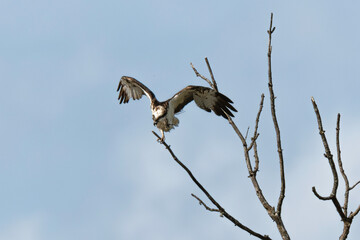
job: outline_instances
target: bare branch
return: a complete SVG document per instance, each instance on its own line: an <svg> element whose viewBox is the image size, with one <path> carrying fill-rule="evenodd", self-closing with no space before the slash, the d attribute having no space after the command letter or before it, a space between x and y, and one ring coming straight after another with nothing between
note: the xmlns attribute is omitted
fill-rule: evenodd
<svg viewBox="0 0 360 240"><path fill-rule="evenodd" d="M312 187L312 190L316 197L317 197L321 200L325 200L324 201L328 200L332 200L333 203L340 216L342 220L342 221L346 221L347 219L347 218L344 214L340 205L340 204L337 199L336 196L332 195L331 195L328 197L323 197L317 193L316 189L314 188L316 187Z"/></svg>
<svg viewBox="0 0 360 240"><path fill-rule="evenodd" d="M356 183L351 187L348 189L350 190L354 189L360 182L359 180L357 183Z"/></svg>
<svg viewBox="0 0 360 240"><path fill-rule="evenodd" d="M201 190L214 205L218 208L219 212L223 214L224 218L225 217L232 222L237 226L242 229L248 232L248 233L261 239L267 240L271 240L271 238L270 237L266 235L262 235L254 231L242 224L236 219L228 213L225 210L208 192L193 175L191 171L179 160L173 152L168 144L164 141L159 141L160 144L164 145L173 158L188 174L192 180ZM161 137L153 131L152 130L153 134L157 137L157 140L161 140Z"/></svg>
<svg viewBox="0 0 360 240"><path fill-rule="evenodd" d="M322 139L323 144L325 149L325 153L324 155L328 160L331 170L332 170L333 178L334 181L332 191L330 196L336 196L336 192L338 187L338 177L337 173L333 159L333 155L332 155L326 139L325 132L323 128L322 123L321 116L314 98L312 97L311 99L313 106L317 119L318 123L319 133Z"/></svg>
<svg viewBox="0 0 360 240"><path fill-rule="evenodd" d="M351 219L355 217L360 211L360 204L357 209L352 213L350 214L349 218L351 218Z"/></svg>
<svg viewBox="0 0 360 240"><path fill-rule="evenodd" d="M191 196L192 196L198 200L200 205L203 205L204 206L206 210L213 212L220 212L220 210L218 209L211 208L206 205L201 199L194 194L191 194ZM222 212L220 216L223 217L223 216Z"/></svg>
<svg viewBox="0 0 360 240"><path fill-rule="evenodd" d="M332 201L340 216L342 220L342 221L346 221L347 219L346 215L344 215L344 214L340 205L340 204L337 199L335 195L331 195L328 197L323 197L318 194L315 188L316 187L312 187L312 190L316 197L317 197L321 200L325 200L324 201L328 200L332 200Z"/></svg>
<svg viewBox="0 0 360 240"><path fill-rule="evenodd" d="M331 199L334 205L342 220L343 221L347 221L348 218L347 217L344 213L342 208L336 196L333 196L332 199Z"/></svg>
<svg viewBox="0 0 360 240"><path fill-rule="evenodd" d="M245 140L247 140L248 134L250 127L250 125L247 129L245 136Z"/></svg>
<svg viewBox="0 0 360 240"><path fill-rule="evenodd" d="M212 80L212 84L213 82L212 87L217 91L218 91L217 84L214 77L213 73L208 60L206 56L205 60L208 67L209 72Z"/></svg>
<svg viewBox="0 0 360 240"><path fill-rule="evenodd" d="M247 150L250 151L253 147L256 141L260 134L258 133L253 137L251 138L251 142Z"/></svg>
<svg viewBox="0 0 360 240"><path fill-rule="evenodd" d="M344 224L343 228L343 232L339 238L339 240L343 240L347 239L348 235L349 234L352 221L350 218L349 221L345 221Z"/></svg>
<svg viewBox="0 0 360 240"><path fill-rule="evenodd" d="M210 74L212 78L212 82L207 78L199 73L196 69L192 63L190 63L191 66L197 77L199 77L206 81L214 90L218 91L216 82L213 76L213 74L209 63L206 57L205 60L207 64Z"/></svg>
<svg viewBox="0 0 360 240"><path fill-rule="evenodd" d="M313 105L314 111L316 115L318 123L319 133L322 139L323 144L325 149L325 153L324 155L328 160L330 167L332 171L334 180L333 187L332 191L329 197L325 197L319 198L319 196L314 189L315 189L313 186L313 191L314 193L319 199L324 200L332 200L333 203L341 218L344 223L347 219L347 218L340 205L336 197L337 190L338 186L338 177L335 165L333 160L333 156L328 145L324 130L322 124L321 116L316 103L313 97L311 99ZM342 166L340 154L340 148L338 138L338 134L337 137L337 142L339 165L341 165ZM338 116L338 120L337 133L339 132L339 126L340 116ZM347 204L345 205L347 209Z"/></svg>
<svg viewBox="0 0 360 240"><path fill-rule="evenodd" d="M234 122L233 122L231 117L228 114L224 113L227 115L229 123L233 128L235 132L236 132L243 144L245 159L249 174L249 177L251 180L257 196L259 200L268 213L268 214L273 221L275 221L279 231L283 239L290 239L290 238L280 216L276 214L275 209L275 208L270 205L263 194L260 186L257 180L256 176L256 172L258 168L259 163L259 159L255 156L255 168L253 171L251 164L249 153L246 141ZM254 144L254 148L255 150L256 148L256 141ZM257 150L256 151L254 150L257 156Z"/></svg>
<svg viewBox="0 0 360 240"><path fill-rule="evenodd" d="M283 201L285 197L285 177L284 164L281 143L280 130L278 124L275 108L275 98L273 89L272 76L271 59L272 47L271 42L272 38L272 34L275 30L275 27L272 27L273 15L274 14L271 14L271 18L269 30L267 31L269 36L268 53L268 77L269 81L268 85L270 94L271 112L277 139L277 144L280 168L280 174L281 186L277 207L277 211L278 215L281 215L282 205Z"/></svg>
<svg viewBox="0 0 360 240"><path fill-rule="evenodd" d="M260 116L263 108L264 96L264 94L262 94L261 97L260 105L258 113L255 121L255 125L253 137L251 139L252 141L249 147L248 146L248 151L250 151L256 141L257 137L258 139L259 134L257 133Z"/></svg>
<svg viewBox="0 0 360 240"><path fill-rule="evenodd" d="M253 172L253 174L256 174L259 169L259 158L257 150L257 144L255 140L253 148L254 150L255 166Z"/></svg>
<svg viewBox="0 0 360 240"><path fill-rule="evenodd" d="M319 194L317 192L315 186L314 187L313 185L312 190L316 197L317 197L321 200L331 200L333 196L331 195L327 197L323 197Z"/></svg>
<svg viewBox="0 0 360 240"><path fill-rule="evenodd" d="M350 191L348 178L343 168L341 157L340 140L339 141L340 129L340 115L339 112L337 116L336 139L337 156L339 168L345 183L344 203L343 207L344 215L347 216L348 205L349 197L349 191Z"/></svg>
<svg viewBox="0 0 360 240"><path fill-rule="evenodd" d="M257 129L260 113L261 113L264 96L262 94L262 98L254 132L254 136L250 145L248 149L247 145L246 140L241 133L233 121L231 117L227 115L229 123L233 128L239 137L243 145L245 157L245 161L248 169L249 175L256 193L259 200L263 206L267 211L272 220L276 222L277 227L283 239L290 239L281 217L281 208L282 204L285 194L285 181L284 172L283 161L280 138L280 133L276 118L275 110L274 95L272 87L271 59L271 35L274 31L276 29L272 27L272 22L273 14L271 14L270 28L268 32L269 34L269 49L268 53L269 69L269 86L272 114L277 135L277 140L280 163L281 187L280 195L278 203L277 210L269 204L262 192L260 187L256 178L256 173L258 170L259 164L259 160L257 150L256 139L258 136ZM249 150L254 147L255 166L254 171L252 168L249 154Z"/></svg>
<svg viewBox="0 0 360 240"><path fill-rule="evenodd" d="M317 197L322 200L331 200L335 207L343 222L343 231L339 239L341 240L345 240L348 236L353 219L360 211L360 206L354 211L356 212L351 212L349 216L347 216L349 196L349 191L353 189L359 182L358 182L353 186L349 188L349 183L348 178L344 170L341 158L341 153L339 136L340 134L340 114L337 115L336 134L336 140L337 156L339 168L345 183L345 193L344 204L342 208L336 196L337 192L338 184L338 178L337 173L331 152L326 139L325 132L323 128L320 113L318 109L317 105L313 97L311 98L313 106L317 119L319 131L325 150L324 156L327 158L334 177L334 182L332 191L329 197L322 197L316 192L315 187L311 188L316 196Z"/></svg>

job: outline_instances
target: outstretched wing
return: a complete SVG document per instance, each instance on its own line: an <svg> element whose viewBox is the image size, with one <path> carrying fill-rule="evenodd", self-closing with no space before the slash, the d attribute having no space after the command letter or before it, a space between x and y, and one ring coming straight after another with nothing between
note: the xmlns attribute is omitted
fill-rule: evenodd
<svg viewBox="0 0 360 240"><path fill-rule="evenodd" d="M226 120L227 118L226 114L232 117L234 117L233 113L229 110L236 112L238 111L231 105L232 101L227 97L219 92L216 91L210 88L199 86L188 86L173 96L173 98L169 99L169 103L176 113L180 112L188 103L194 100L198 107L208 112L212 111L219 116L223 116Z"/></svg>
<svg viewBox="0 0 360 240"><path fill-rule="evenodd" d="M133 97L133 100L137 100L141 98L144 94L145 95L149 98L151 102L155 99L155 96L152 91L148 89L145 85L138 81L134 78L126 76L123 76L120 80L117 90L118 91L120 91L119 94L118 100L120 100L120 104L123 103L128 103L129 99Z"/></svg>

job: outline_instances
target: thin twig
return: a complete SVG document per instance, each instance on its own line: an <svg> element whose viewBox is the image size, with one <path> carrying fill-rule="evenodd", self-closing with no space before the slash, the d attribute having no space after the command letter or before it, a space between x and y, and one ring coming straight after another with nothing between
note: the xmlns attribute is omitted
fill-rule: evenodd
<svg viewBox="0 0 360 240"><path fill-rule="evenodd" d="M320 136L321 136L325 151L324 157L325 156L328 160L329 164L332 171L334 183L333 181L333 187L330 196L336 196L336 192L338 187L338 177L337 173L333 159L333 155L331 153L325 134L322 124L321 116L314 98L312 97L311 99L313 106L317 119L319 131Z"/></svg>
<svg viewBox="0 0 360 240"><path fill-rule="evenodd" d="M336 134L336 139L337 157L338 161L339 169L341 173L345 183L344 204L343 207L344 215L347 216L348 205L349 197L349 191L350 191L348 178L343 168L341 157L340 140L339 141L340 129L340 114L337 115Z"/></svg>
<svg viewBox="0 0 360 240"><path fill-rule="evenodd" d="M327 197L324 197L322 196L318 193L317 192L315 186L314 187L313 185L312 190L316 197L317 197L321 200L331 200L333 196L331 195Z"/></svg>
<svg viewBox="0 0 360 240"><path fill-rule="evenodd" d="M179 160L173 152L168 144L164 141L159 141L160 144L164 145L173 158L188 174L193 181L201 190L214 205L218 208L219 212L223 214L224 218L225 217L232 222L237 226L242 229L246 231L250 234L255 236L261 239L270 240L272 239L270 237L266 235L262 235L254 231L242 224L236 219L228 213L225 210L208 192L198 181L194 176L190 170ZM153 131L153 133L157 138L157 140L161 140L161 137Z"/></svg>
<svg viewBox="0 0 360 240"><path fill-rule="evenodd" d="M250 127L250 125L247 129L245 136L245 140L247 140L248 134Z"/></svg>
<svg viewBox="0 0 360 240"><path fill-rule="evenodd" d="M257 144L255 140L253 148L254 150L255 166L253 172L254 175L258 172L259 168L259 158L257 150Z"/></svg>
<svg viewBox="0 0 360 240"><path fill-rule="evenodd" d="M323 201L327 200L331 200L332 196L331 195L327 197L324 197L322 196L317 192L315 187L313 185L312 190L316 197L320 199L321 200L325 200Z"/></svg>
<svg viewBox="0 0 360 240"><path fill-rule="evenodd" d="M199 73L192 63L190 63L191 66L197 77L199 77L206 81L211 87L217 91L217 87L216 85L212 85L214 84L207 78Z"/></svg>
<svg viewBox="0 0 360 240"><path fill-rule="evenodd" d="M354 189L360 182L359 180L357 183L356 183L351 187L348 189L350 190Z"/></svg>
<svg viewBox="0 0 360 240"><path fill-rule="evenodd" d="M281 144L280 130L278 124L275 108L275 98L273 89L272 76L271 60L272 48L271 42L272 38L272 34L275 30L275 27L272 27L273 15L274 14L271 14L271 18L269 30L267 32L269 36L268 55L268 77L269 81L268 85L270 94L271 112L275 130L276 134L277 144L280 168L280 173L281 187L279 197L278 199L277 210L276 210L278 215L281 215L281 213L283 201L285 197L285 178L284 163Z"/></svg>
<svg viewBox="0 0 360 240"><path fill-rule="evenodd" d="M257 132L258 128L259 121L260 117L263 107L264 97L265 97L263 93L261 96L261 98L259 110L257 114L256 120L255 121L255 125L253 137L251 138L252 142L251 141L249 148L248 146L248 151L250 151L257 139L259 135Z"/></svg>
<svg viewBox="0 0 360 240"><path fill-rule="evenodd" d="M210 75L212 80L213 85L212 83L213 90L214 88L217 92L218 91L217 84L214 77L213 73L208 60L206 56L205 59Z"/></svg>
<svg viewBox="0 0 360 240"><path fill-rule="evenodd" d="M263 94L262 93L261 98L260 105L255 122L254 134L252 138L250 139L252 140L249 147L248 146L247 151L249 151L253 148L254 150L255 166L250 175L255 175L259 169L259 158L257 150L257 146L256 141L259 135L259 133L257 133L258 127L259 122L261 113L263 108L263 104L265 95Z"/></svg>
<svg viewBox="0 0 360 240"><path fill-rule="evenodd" d="M259 121L261 112L262 112L264 98L264 94L262 94L261 97L260 107L256 118L255 123L254 136L252 137L252 141L249 147L248 146L248 151L250 151L252 147L254 151L255 166L252 172L252 175L256 175L259 169L259 158L257 149L257 145L256 141L259 135L257 132L258 128Z"/></svg>
<svg viewBox="0 0 360 240"><path fill-rule="evenodd" d="M201 199L194 194L191 194L191 196L192 196L198 200L200 205L203 205L204 206L206 210L213 212L220 212L220 210L218 209L211 208L206 205ZM223 217L223 216L222 212L220 216Z"/></svg>
<svg viewBox="0 0 360 240"><path fill-rule="evenodd" d="M248 151L250 151L256 142L257 139L260 134L258 133L253 137L251 138L251 142L248 148Z"/></svg>
<svg viewBox="0 0 360 240"><path fill-rule="evenodd" d="M357 209L352 213L350 214L349 218L351 218L351 219L355 217L360 211L360 204Z"/></svg>

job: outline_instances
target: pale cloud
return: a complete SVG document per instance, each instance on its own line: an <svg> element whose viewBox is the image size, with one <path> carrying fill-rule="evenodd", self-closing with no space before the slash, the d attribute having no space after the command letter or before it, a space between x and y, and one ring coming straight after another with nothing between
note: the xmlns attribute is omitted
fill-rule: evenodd
<svg viewBox="0 0 360 240"><path fill-rule="evenodd" d="M3 225L0 231L0 239L5 240L41 240L43 235L44 226L43 225L44 220L43 217L36 215L32 215L34 216L26 216L18 218L16 218L9 222L5 225Z"/></svg>

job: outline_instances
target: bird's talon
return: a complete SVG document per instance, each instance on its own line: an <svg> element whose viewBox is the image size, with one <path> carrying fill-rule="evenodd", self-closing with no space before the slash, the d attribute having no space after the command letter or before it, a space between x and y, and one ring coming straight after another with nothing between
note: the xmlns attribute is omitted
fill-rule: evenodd
<svg viewBox="0 0 360 240"><path fill-rule="evenodd" d="M157 141L158 142L162 144L163 142L164 144L164 139L160 138L158 138Z"/></svg>

